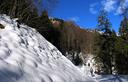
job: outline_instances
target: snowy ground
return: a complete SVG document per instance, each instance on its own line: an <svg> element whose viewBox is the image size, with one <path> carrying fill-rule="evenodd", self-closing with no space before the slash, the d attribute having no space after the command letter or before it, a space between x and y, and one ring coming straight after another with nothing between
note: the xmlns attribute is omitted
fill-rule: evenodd
<svg viewBox="0 0 128 82"><path fill-rule="evenodd" d="M128 82L128 75L101 75L103 76L98 76L93 79L97 80L99 82Z"/></svg>
<svg viewBox="0 0 128 82"><path fill-rule="evenodd" d="M11 20L8 16L2 15L0 15L0 24L4 25L5 27L5 29L0 29L0 82L86 82L86 78L85 78L83 73L66 58L50 43L43 38L36 30L24 25L19 25L15 20Z"/></svg>
<svg viewBox="0 0 128 82"><path fill-rule="evenodd" d="M92 68L93 70L96 70L95 66L93 65L94 63L93 57L90 55L90 57L89 56L86 62L87 65L86 66L83 65L82 67L79 68L83 71L84 74L89 77L89 78L93 80L92 82L128 82L128 75L98 75L94 73L94 71L93 71L93 73L91 74L90 70ZM88 66L88 63L89 63L89 66ZM87 82L89 82L87 81ZM86 82L86 81L85 81ZM91 82L91 81L90 82Z"/></svg>

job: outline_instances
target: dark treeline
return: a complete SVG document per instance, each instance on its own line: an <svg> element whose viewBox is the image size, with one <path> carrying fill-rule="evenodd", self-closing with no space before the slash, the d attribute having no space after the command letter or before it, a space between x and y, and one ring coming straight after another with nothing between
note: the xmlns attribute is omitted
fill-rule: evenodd
<svg viewBox="0 0 128 82"><path fill-rule="evenodd" d="M98 29L96 29L102 33L98 33L98 31L95 36L94 49L95 58L97 65L98 70L101 71L102 69L102 73L105 74L113 74L111 73L115 72L119 74L128 74L128 69L127 71L128 67L128 19L124 14L123 19L121 22L121 24L119 28L119 34L117 35L115 31L112 29L112 25L109 20L107 16L107 13L105 11L101 11L101 12L98 18Z"/></svg>
<svg viewBox="0 0 128 82"><path fill-rule="evenodd" d="M27 24L31 23L29 22L35 19L38 15L36 7L35 8L34 4L32 0L8 0L10 1L6 0L0 0L0 13L2 14L6 14L13 18L19 18L19 22L23 22Z"/></svg>
<svg viewBox="0 0 128 82"><path fill-rule="evenodd" d="M111 74L115 71L116 73L123 74L128 74L128 26L128 19L127 14L123 15L123 19L121 22L119 29L119 34L117 35L115 31L112 29L112 25L109 20L107 16L107 12L101 11L99 16L98 17L98 27L96 31L82 29L72 21L65 21L61 19L55 18L49 18L48 12L47 8L48 10L51 4L53 8L53 1L56 1L54 0L37 0L39 2L35 3L36 0L4 0L0 0L0 14L5 14L9 15L12 18L19 18L18 22L20 23L24 23L36 29L41 34L49 41L54 45L67 57L76 65L79 65L84 63L84 58L86 58L86 54L94 54L94 58L96 61L96 67L105 74ZM36 6L38 5L36 4L40 5L40 2L44 2L51 3L50 5L42 5L41 3L42 10ZM82 56L79 54L82 53Z"/></svg>

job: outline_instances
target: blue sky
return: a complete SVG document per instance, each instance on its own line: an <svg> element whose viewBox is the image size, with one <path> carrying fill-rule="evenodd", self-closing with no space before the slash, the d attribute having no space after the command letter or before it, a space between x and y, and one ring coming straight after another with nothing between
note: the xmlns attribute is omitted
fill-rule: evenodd
<svg viewBox="0 0 128 82"><path fill-rule="evenodd" d="M108 16L110 20L112 23L113 28L114 28L117 32L120 24L121 18L122 17L118 14L121 14L123 11L122 12L120 8L122 5L118 5L118 1L120 0L59 0L59 1L56 8L54 9L50 15L54 17L62 18L63 19L68 20L72 20L76 22L76 24L77 24L83 28L95 28L97 24L97 19L98 13L101 8L107 11L108 12ZM123 6L124 8L125 6L128 2L128 0L126 0L124 4L123 2Z"/></svg>

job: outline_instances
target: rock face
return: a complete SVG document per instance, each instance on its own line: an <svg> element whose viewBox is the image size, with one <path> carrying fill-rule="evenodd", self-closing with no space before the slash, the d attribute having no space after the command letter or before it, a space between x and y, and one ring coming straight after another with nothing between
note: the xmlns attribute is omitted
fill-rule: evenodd
<svg viewBox="0 0 128 82"><path fill-rule="evenodd" d="M66 58L59 52L57 48L56 48L44 38L34 29L22 24L23 25L18 24L15 19L9 19L11 18L5 15L0 15L0 24L4 26L6 28L0 29L0 82L86 82L84 77L80 70L76 67Z"/></svg>

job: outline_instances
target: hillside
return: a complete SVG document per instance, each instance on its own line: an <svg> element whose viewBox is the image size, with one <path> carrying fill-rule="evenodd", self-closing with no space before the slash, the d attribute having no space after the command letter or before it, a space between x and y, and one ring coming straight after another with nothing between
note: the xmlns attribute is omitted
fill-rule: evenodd
<svg viewBox="0 0 128 82"><path fill-rule="evenodd" d="M66 58L50 43L44 38L34 29L22 24L21 25L16 22L16 19L11 20L8 16L4 15L0 15L0 24L5 28L0 29L0 82L86 82L86 81L88 78L85 79L82 72L76 67Z"/></svg>

